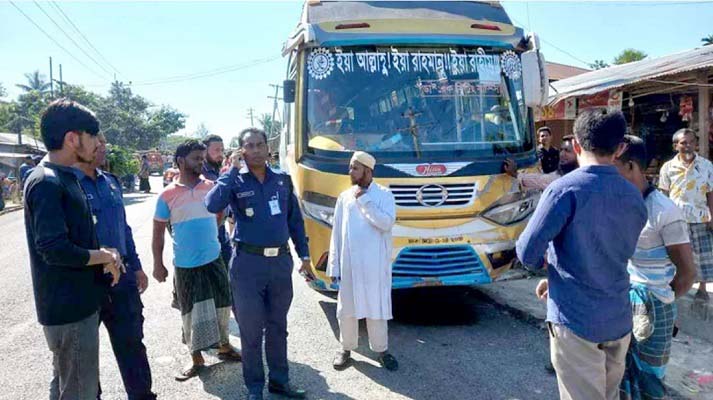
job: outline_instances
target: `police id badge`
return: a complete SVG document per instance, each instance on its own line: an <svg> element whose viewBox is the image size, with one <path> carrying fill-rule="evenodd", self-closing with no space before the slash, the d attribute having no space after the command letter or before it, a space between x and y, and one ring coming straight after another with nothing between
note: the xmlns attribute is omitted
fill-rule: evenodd
<svg viewBox="0 0 713 400"><path fill-rule="evenodd" d="M254 212L253 208L246 208L245 211L246 216L248 217L252 217L254 216Z"/></svg>

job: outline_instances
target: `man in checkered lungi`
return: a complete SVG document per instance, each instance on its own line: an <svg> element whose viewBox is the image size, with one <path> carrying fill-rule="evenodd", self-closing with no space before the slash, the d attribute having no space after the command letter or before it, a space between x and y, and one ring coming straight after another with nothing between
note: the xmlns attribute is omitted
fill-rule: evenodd
<svg viewBox="0 0 713 400"><path fill-rule="evenodd" d="M713 207L713 163L695 153L696 136L694 131L689 129L680 129L674 134L672 139L674 148L678 154L672 159L663 165L660 172L659 187L681 210L689 226L690 239L693 247L695 263L697 267L697 279L700 283L696 296L696 300L708 302L709 296L706 290L706 283L713 281L713 222L711 218Z"/></svg>
<svg viewBox="0 0 713 400"><path fill-rule="evenodd" d="M620 400L666 399L666 390L663 382L670 353L676 310L675 298L686 294L691 287L695 276L692 248L689 242L688 224L677 206L648 182L644 172L648 163L645 144L641 138L627 135L623 138L627 148L615 162L619 172L642 192L648 215L647 222L639 237L634 255L630 259L627 267L631 284L629 294L633 313L633 335L626 359L626 370L620 388Z"/></svg>

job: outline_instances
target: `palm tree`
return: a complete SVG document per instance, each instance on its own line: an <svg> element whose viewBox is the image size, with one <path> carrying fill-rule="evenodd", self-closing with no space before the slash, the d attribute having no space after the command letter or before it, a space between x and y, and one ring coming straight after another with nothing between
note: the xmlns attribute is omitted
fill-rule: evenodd
<svg viewBox="0 0 713 400"><path fill-rule="evenodd" d="M614 59L613 64L618 65L624 64L632 62L639 61L647 57L648 55L642 51L630 48L624 50Z"/></svg>
<svg viewBox="0 0 713 400"><path fill-rule="evenodd" d="M595 62L591 64L589 64L590 68L594 69L595 70L601 69L609 67L609 64L608 64L602 60L595 60Z"/></svg>
<svg viewBox="0 0 713 400"><path fill-rule="evenodd" d="M37 69L35 72L29 73L24 74L27 80L27 85L23 84L17 84L16 86L21 89L27 92L36 91L42 93L46 93L50 87L50 83L46 81L45 76L41 74Z"/></svg>
<svg viewBox="0 0 713 400"><path fill-rule="evenodd" d="M704 46L711 45L713 45L713 34L712 34L705 37L700 40L702 41Z"/></svg>

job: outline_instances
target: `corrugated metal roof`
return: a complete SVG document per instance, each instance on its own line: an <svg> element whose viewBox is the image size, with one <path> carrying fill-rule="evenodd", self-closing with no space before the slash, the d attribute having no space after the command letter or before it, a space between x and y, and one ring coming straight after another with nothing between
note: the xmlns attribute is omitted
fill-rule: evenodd
<svg viewBox="0 0 713 400"><path fill-rule="evenodd" d="M39 139L26 135L22 135L22 142L23 146L35 149L42 152L47 152L43 142ZM18 145L18 134L14 133L8 133L0 132L0 143L8 145Z"/></svg>
<svg viewBox="0 0 713 400"><path fill-rule="evenodd" d="M550 97L550 105L569 97L596 94L605 90L618 88L650 79L713 67L713 45L664 56L620 65L593 71L558 81L552 84L555 93Z"/></svg>
<svg viewBox="0 0 713 400"><path fill-rule="evenodd" d="M547 71L548 75L548 79L556 81L568 78L585 73L589 72L592 70L583 68L547 61L546 62Z"/></svg>

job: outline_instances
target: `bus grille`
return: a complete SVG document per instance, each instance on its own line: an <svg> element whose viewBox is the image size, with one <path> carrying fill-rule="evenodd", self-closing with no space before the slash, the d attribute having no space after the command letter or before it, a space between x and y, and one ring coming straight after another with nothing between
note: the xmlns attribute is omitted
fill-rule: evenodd
<svg viewBox="0 0 713 400"><path fill-rule="evenodd" d="M400 252L393 264L392 273L393 277L412 277L416 278L435 277L469 274L480 274L487 273L479 258L471 246L467 245L460 246L437 246L407 247Z"/></svg>
<svg viewBox="0 0 713 400"><path fill-rule="evenodd" d="M407 185L393 184L389 187L394 196L396 205L400 207L416 208L423 207L457 207L470 205L474 199L475 187L473 182L468 184L447 184Z"/></svg>

